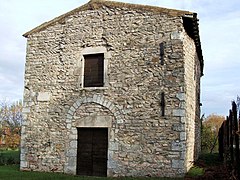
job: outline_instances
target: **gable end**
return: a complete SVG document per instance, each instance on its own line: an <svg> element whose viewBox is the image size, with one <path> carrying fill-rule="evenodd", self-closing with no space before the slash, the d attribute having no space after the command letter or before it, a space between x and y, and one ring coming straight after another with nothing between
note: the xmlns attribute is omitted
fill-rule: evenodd
<svg viewBox="0 0 240 180"><path fill-rule="evenodd" d="M191 12L187 11L179 10L164 8L153 6L146 5L132 4L120 2L116 2L103 0L90 0L88 3L81 6L71 11L42 24L31 30L22 35L27 38L28 38L28 36L34 33L41 31L54 24L64 22L66 17L70 16L80 11L92 10L96 10L101 8L105 6L105 7L118 8L125 8L138 11L146 11L155 13L160 14L160 13L165 14L167 14L174 17L175 16L183 16L186 14L194 14Z"/></svg>

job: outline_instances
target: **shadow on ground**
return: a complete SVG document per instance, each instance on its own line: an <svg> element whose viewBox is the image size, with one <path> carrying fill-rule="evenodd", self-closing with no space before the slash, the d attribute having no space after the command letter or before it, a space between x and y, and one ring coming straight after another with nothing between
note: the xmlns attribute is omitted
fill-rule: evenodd
<svg viewBox="0 0 240 180"><path fill-rule="evenodd" d="M193 170L199 169L199 174L192 172L192 170L191 169L187 175L186 175L184 179L187 180L227 180L231 179L230 176L229 170L225 167L224 163L220 159L218 153L213 153L215 154L202 154L197 162L195 162ZM200 170L201 168L203 171L203 173L201 175Z"/></svg>

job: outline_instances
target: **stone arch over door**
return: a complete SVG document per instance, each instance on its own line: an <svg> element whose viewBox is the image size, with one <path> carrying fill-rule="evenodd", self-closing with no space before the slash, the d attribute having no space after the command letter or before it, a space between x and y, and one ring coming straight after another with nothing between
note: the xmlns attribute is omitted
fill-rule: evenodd
<svg viewBox="0 0 240 180"><path fill-rule="evenodd" d="M95 95L92 97L86 97L79 99L70 107L68 111L66 120L67 132L67 138L66 143L65 154L66 160L64 168L64 172L70 174L76 174L77 154L77 128L84 127L92 128L96 127L107 128L109 129L109 138L108 159L108 169L111 169L111 164L114 164L111 157L115 150L116 150L116 146L114 140L110 137L111 131L113 131L112 127L113 123L116 124L120 124L125 123L121 117L122 113L120 109L115 105L104 97L100 95ZM100 116L96 113L92 113L83 117L78 117L77 113L78 113L79 109L84 108L84 106L93 106L96 108L103 109L105 112L100 112Z"/></svg>

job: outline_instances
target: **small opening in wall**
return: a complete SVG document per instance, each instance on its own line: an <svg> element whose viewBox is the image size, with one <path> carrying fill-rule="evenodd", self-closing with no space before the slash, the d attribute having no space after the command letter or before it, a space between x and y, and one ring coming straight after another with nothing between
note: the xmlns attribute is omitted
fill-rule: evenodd
<svg viewBox="0 0 240 180"><path fill-rule="evenodd" d="M165 116L165 94L163 91L161 94L161 115L164 116Z"/></svg>
<svg viewBox="0 0 240 180"><path fill-rule="evenodd" d="M164 65L164 52L165 42L161 42L160 45L160 61L161 65Z"/></svg>

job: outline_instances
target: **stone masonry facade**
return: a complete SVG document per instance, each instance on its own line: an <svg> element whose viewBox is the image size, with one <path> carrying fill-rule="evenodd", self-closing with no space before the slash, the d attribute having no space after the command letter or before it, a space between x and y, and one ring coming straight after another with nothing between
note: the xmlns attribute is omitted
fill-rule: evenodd
<svg viewBox="0 0 240 180"><path fill-rule="evenodd" d="M27 38L27 51L25 71L24 106L24 121L22 126L21 145L21 170L62 172L70 174L76 174L78 139L77 128L89 127L108 128L108 147L107 176L156 176L163 177L184 176L200 153L200 80L203 64L198 42L184 26L185 22L189 20L194 23L193 17L194 13L184 11L170 10L158 7L127 4L109 1L93 0L85 5L40 26L25 34ZM84 74L83 70L84 54L104 53L104 87L83 87Z"/></svg>

